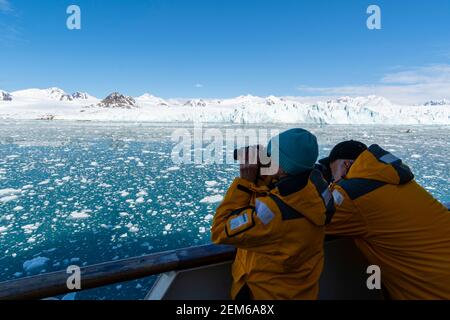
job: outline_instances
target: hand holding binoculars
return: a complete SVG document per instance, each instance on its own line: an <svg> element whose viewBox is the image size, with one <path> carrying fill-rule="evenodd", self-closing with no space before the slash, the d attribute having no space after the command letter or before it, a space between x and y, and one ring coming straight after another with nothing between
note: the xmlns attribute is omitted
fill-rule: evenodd
<svg viewBox="0 0 450 320"><path fill-rule="evenodd" d="M266 166L270 165L270 158L267 153L267 149L261 145L257 145L253 146L248 146L243 148L235 149L234 152L234 161L238 161L242 164L252 164L262 166Z"/></svg>

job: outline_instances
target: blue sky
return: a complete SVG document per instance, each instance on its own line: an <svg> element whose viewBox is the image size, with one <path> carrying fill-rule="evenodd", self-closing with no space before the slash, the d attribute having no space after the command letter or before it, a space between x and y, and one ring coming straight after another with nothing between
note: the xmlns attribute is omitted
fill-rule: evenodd
<svg viewBox="0 0 450 320"><path fill-rule="evenodd" d="M265 95L356 95L379 94L398 101L450 98L450 0L400 0L396 1L370 0L130 0L39 0L0 0L0 88L9 91L33 87L43 88L57 86L69 92L80 90L102 97L115 90L136 96L147 92L164 97L229 97L244 94ZM80 5L82 29L70 31L66 27L66 8L71 4ZM380 5L382 15L382 30L368 30L366 8L372 4Z"/></svg>

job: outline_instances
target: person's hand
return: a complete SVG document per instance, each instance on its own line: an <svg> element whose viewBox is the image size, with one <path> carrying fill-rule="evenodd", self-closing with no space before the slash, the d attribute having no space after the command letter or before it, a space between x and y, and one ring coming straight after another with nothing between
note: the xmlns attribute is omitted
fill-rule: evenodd
<svg viewBox="0 0 450 320"><path fill-rule="evenodd" d="M260 167L258 159L258 147L256 146L252 146L248 148L248 152L247 157L246 159L239 159L241 160L240 171L240 176L241 178L249 181L255 183L258 177L259 173Z"/></svg>
<svg viewBox="0 0 450 320"><path fill-rule="evenodd" d="M251 182L255 183L258 177L260 166L256 164L241 164L240 167L240 176L241 178Z"/></svg>

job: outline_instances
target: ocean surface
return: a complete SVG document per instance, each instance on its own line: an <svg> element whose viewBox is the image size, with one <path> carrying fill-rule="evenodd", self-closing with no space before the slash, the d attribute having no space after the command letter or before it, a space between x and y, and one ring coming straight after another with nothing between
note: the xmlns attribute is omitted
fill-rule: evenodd
<svg viewBox="0 0 450 320"><path fill-rule="evenodd" d="M1 120L0 125L0 282L46 272L62 270L71 265L83 266L178 248L210 243L209 229L215 208L238 171L237 164L213 164L203 163L181 164L172 162L172 151L177 142L171 140L172 132L181 128L193 133L192 125L145 123L113 123ZM412 126L302 125L318 136L322 156L327 155L333 145L345 139L357 139L369 144L376 143L403 159L413 170L418 182L442 202L450 202L450 126ZM155 276L139 280L77 293L74 299L142 299L154 282ZM294 126L267 125L242 127L224 124L203 127L216 129L225 133L225 129L283 130Z"/></svg>

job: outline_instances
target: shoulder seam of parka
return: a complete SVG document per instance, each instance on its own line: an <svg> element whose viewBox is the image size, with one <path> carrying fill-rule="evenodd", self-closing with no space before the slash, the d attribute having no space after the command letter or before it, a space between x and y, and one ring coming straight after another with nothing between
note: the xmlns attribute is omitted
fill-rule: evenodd
<svg viewBox="0 0 450 320"><path fill-rule="evenodd" d="M351 200L355 200L380 188L388 184L385 182L375 180L360 178L352 178L350 179L344 179L336 183L343 189L344 189Z"/></svg>

